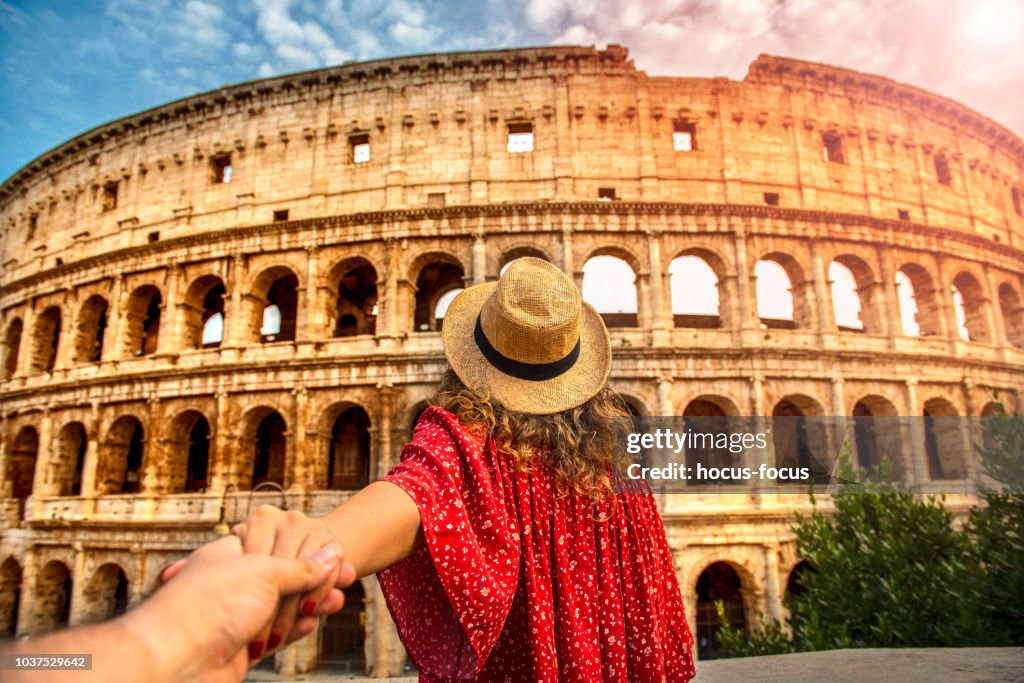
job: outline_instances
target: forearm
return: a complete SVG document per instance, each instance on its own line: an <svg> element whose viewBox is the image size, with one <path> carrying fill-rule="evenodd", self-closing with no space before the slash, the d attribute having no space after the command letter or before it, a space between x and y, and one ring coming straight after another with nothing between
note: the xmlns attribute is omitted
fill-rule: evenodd
<svg viewBox="0 0 1024 683"><path fill-rule="evenodd" d="M397 485L384 481L377 481L363 489L322 519L329 530L337 536L345 550L345 559L354 566L358 578L375 573L407 557L421 541L419 510L408 494Z"/></svg>

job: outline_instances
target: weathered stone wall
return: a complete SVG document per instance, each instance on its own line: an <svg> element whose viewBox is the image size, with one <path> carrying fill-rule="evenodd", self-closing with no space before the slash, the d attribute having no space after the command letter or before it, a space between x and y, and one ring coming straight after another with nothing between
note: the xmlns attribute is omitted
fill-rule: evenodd
<svg viewBox="0 0 1024 683"><path fill-rule="evenodd" d="M155 587L159 571L208 538L218 520L235 521L261 501L321 514L394 464L423 403L444 370L435 306L453 288L494 279L512 257L541 255L583 283L585 264L596 255L618 256L632 269L637 293L636 316L608 317L615 353L611 382L644 415L682 415L698 399L730 414L770 415L785 402L808 414L852 416L859 403L878 415L983 414L996 391L1010 409L1021 410L1024 381L1024 221L1013 201L1023 185L1024 142L959 104L879 77L793 60L759 57L745 80L649 78L612 49L558 48L428 56L352 65L235 86L173 103L90 131L36 160L0 186L0 358L0 631L29 632L57 624L70 577L69 622L86 622L116 612L118 584L132 602ZM691 622L695 621L697 579L712 562L727 562L740 578L748 624L759 614L783 617L782 596L797 558L788 527L805 496L701 494L661 500ZM717 278L719 313L695 323L673 313L669 264L683 255L700 256ZM374 579L364 579L367 667L376 675L399 674L405 658ZM785 325L759 318L755 269L761 259L779 263L790 280L795 314ZM841 329L834 318L829 264L847 265L856 280L864 330ZM934 478L921 434L899 436L909 479L926 487ZM922 336L904 335L895 279L901 271L913 282ZM283 671L315 667L319 641L310 638L279 657ZM529 125L533 132L533 152L509 153L508 135ZM950 286L962 293L969 339L960 336ZM223 321L223 338L204 342L204 332L217 314ZM691 132L691 151L673 149L676 130ZM279 328L264 327L271 304L281 317ZM369 141L370 158L357 164L355 147ZM974 500L968 493L949 502L960 511ZM965 461L954 475L966 482L972 473ZM614 191L614 201L597 201L601 189Z"/></svg>

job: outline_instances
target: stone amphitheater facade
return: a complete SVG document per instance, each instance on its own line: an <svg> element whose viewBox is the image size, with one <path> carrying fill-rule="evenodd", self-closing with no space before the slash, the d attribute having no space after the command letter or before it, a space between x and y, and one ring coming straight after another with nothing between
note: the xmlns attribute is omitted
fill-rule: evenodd
<svg viewBox="0 0 1024 683"><path fill-rule="evenodd" d="M959 103L884 78L819 64L761 55L744 79L651 77L635 68L623 47L561 47L430 55L352 64L225 87L100 126L41 155L0 186L0 473L0 627L8 636L105 618L154 589L159 571L262 502L321 514L396 463L415 419L444 370L437 304L454 289L495 279L510 259L533 254L557 264L583 287L590 259L612 256L631 270L630 280L613 286L636 292L637 309L607 313L615 356L611 382L639 413L653 415L979 415L991 411L994 393L1012 410L1021 410L1024 381L1024 141ZM708 638L701 604L732 589L740 618L784 617L783 595L799 561L789 523L806 496L701 494L669 496L660 501L691 623ZM345 614L276 658L283 673L348 662L377 676L401 674L406 658L373 576L352 589ZM970 479L971 465L951 448L937 455L922 433L898 434L908 480L924 486ZM714 273L718 312L687 313L685 302L672 301L673 262L696 256ZM757 263L779 265L789 280L793 314L776 319L759 314ZM860 306L860 329L836 323L830 267L835 261L852 273ZM916 330L907 335L896 282L900 273L914 290ZM969 487L949 504L970 505Z"/></svg>

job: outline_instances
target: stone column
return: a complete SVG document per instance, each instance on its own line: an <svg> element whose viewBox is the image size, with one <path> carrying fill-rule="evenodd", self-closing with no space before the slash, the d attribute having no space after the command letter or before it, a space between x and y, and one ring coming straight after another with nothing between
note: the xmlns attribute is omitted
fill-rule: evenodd
<svg viewBox="0 0 1024 683"><path fill-rule="evenodd" d="M147 558L146 553L141 545L137 544L132 546L131 551L133 562L133 570L131 573L131 579L129 597L129 607L133 607L142 601L146 595L146 582Z"/></svg>
<svg viewBox="0 0 1024 683"><path fill-rule="evenodd" d="M737 280L737 297L735 311L736 320L731 322L738 325L740 331L756 329L757 312L752 305L750 294L751 287L755 280L754 273L747 261L746 236L744 228L739 223L736 227L734 242L735 253L734 258Z"/></svg>
<svg viewBox="0 0 1024 683"><path fill-rule="evenodd" d="M817 319L815 326L822 347L824 347L826 339L831 339L834 335L834 326L831 322L833 317L828 305L831 300L829 284L823 260L818 252L814 240L810 244L814 298L814 312Z"/></svg>
<svg viewBox="0 0 1024 683"><path fill-rule="evenodd" d="M896 273L893 262L891 249L887 244L878 248L878 254L879 270L881 274L880 297L883 307L883 312L888 324L887 334L889 339L889 348L895 348L897 338L903 336L902 314L896 282Z"/></svg>
<svg viewBox="0 0 1024 683"><path fill-rule="evenodd" d="M75 328L75 312L67 301L63 301L59 306L61 318L61 327L58 339L58 344L55 353L54 372L72 367L74 363L72 359L74 346Z"/></svg>
<svg viewBox="0 0 1024 683"><path fill-rule="evenodd" d="M12 377L23 377L31 374L31 364L35 349L35 312L34 307L30 304L24 308L22 335L20 343L19 355L17 359L16 366Z"/></svg>
<svg viewBox="0 0 1024 683"><path fill-rule="evenodd" d="M72 569L72 593L70 599L69 626L76 626L87 622L89 611L85 593L88 582L86 574L87 557L81 542L77 542L73 545L75 553L74 565Z"/></svg>
<svg viewBox="0 0 1024 683"><path fill-rule="evenodd" d="M87 498L95 498L97 494L96 480L99 467L100 416L100 407L98 402L92 402L90 420L86 430L87 446L83 464L81 487L81 496ZM91 512L94 505L94 500L92 504L82 511Z"/></svg>
<svg viewBox="0 0 1024 683"><path fill-rule="evenodd" d="M183 269L179 266L170 268L166 280L166 296L161 303L161 313L160 328L156 354L177 354L181 349L180 331L182 323L178 304L182 296L180 289L184 276Z"/></svg>
<svg viewBox="0 0 1024 683"><path fill-rule="evenodd" d="M33 480L32 495L37 513L41 512L42 499L56 494L48 482L48 475L53 463L53 455L51 451L53 442L52 433L52 417L49 408L43 410L42 417L40 421L38 435L39 441L37 459ZM29 508L26 507L26 517L30 517Z"/></svg>
<svg viewBox="0 0 1024 683"><path fill-rule="evenodd" d="M32 633L34 629L34 620L38 567L37 549L30 548L23 559L22 578L17 620L17 637Z"/></svg>
<svg viewBox="0 0 1024 683"><path fill-rule="evenodd" d="M227 486L232 480L229 475L230 451L228 437L230 431L231 421L229 393L222 390L216 393L216 413L212 427L213 433L213 440L209 454L208 473L210 490L214 492L223 492ZM240 483L235 481L236 486Z"/></svg>
<svg viewBox="0 0 1024 683"><path fill-rule="evenodd" d="M486 242L482 230L474 233L474 240L472 248L472 285L480 284L486 281Z"/></svg>
<svg viewBox="0 0 1024 683"><path fill-rule="evenodd" d="M675 414L672 399L672 393L673 383L671 379L662 377L658 380L657 389L657 415L664 417L672 416Z"/></svg>
<svg viewBox="0 0 1024 683"><path fill-rule="evenodd" d="M575 279L574 263L572 239L572 232L571 228L563 228L562 235L562 263L563 270L570 278Z"/></svg>
<svg viewBox="0 0 1024 683"><path fill-rule="evenodd" d="M385 238L385 243L387 247L388 260L384 301L380 302L378 313L378 336L386 336L392 338L398 337L400 332L399 280L401 269L400 253L398 240L394 238Z"/></svg>
<svg viewBox="0 0 1024 683"><path fill-rule="evenodd" d="M655 230L648 230L647 234L648 248L648 256L650 263L650 277L648 282L650 311L649 318L653 332L653 341L655 345L670 345L670 331L672 327L671 307L666 305L664 268L662 262L660 232Z"/></svg>
<svg viewBox="0 0 1024 683"><path fill-rule="evenodd" d="M906 415L910 416L909 437L910 442L907 454L911 461L909 468L905 468L908 473L908 485L912 486L921 484L928 481L927 454L925 450L922 412L917 393L917 379L909 379L905 381L908 409Z"/></svg>
<svg viewBox="0 0 1024 683"><path fill-rule="evenodd" d="M324 336L322 332L324 326L321 322L323 318L324 303L319 296L318 247L314 245L306 246L307 253L307 269L305 285L298 288L299 306L297 325L297 341L312 341L320 339Z"/></svg>
<svg viewBox="0 0 1024 683"><path fill-rule="evenodd" d="M297 490L301 491L306 489L310 470L315 470L315 464L310 462L308 455L306 437L306 428L308 421L308 392L305 386L299 386L291 391L293 406L292 417L294 421L290 431L293 436L290 440L290 448L286 447L286 454L284 478L285 487L290 491Z"/></svg>
<svg viewBox="0 0 1024 683"><path fill-rule="evenodd" d="M848 435L852 435L850 429L850 423L847 419L845 403L844 378L834 376L831 380L831 402L832 424L826 431L829 441L828 448L832 457L833 473L835 469L836 460L843 443ZM854 449L854 443L850 440L850 454L852 463L856 464Z"/></svg>
<svg viewBox="0 0 1024 683"><path fill-rule="evenodd" d="M164 460L166 456L163 446L167 438L163 435L164 427L162 423L162 405L160 399L154 396L149 399L150 419L150 432L140 478L140 492L151 497L166 492L165 484L161 479L162 470L166 467Z"/></svg>
<svg viewBox="0 0 1024 683"><path fill-rule="evenodd" d="M374 678L386 678L401 675L406 653L398 637L396 628L375 575L363 579L366 597L365 607L367 616L365 626L368 637L366 643L366 651L369 675Z"/></svg>
<svg viewBox="0 0 1024 683"><path fill-rule="evenodd" d="M243 307L243 297L242 284L245 268L242 255L237 254L231 257L229 292L229 300L225 302L225 337L222 347L236 347L244 345L249 341L246 331L246 312Z"/></svg>
<svg viewBox="0 0 1024 683"><path fill-rule="evenodd" d="M766 595L767 619L781 622L785 621L785 612L782 599L784 591L781 585L778 557L779 551L777 546L769 545L764 547L764 552L766 572Z"/></svg>
<svg viewBox="0 0 1024 683"><path fill-rule="evenodd" d="M10 415L3 412L0 416L0 498L9 498L13 496L13 482L7 475L7 445L14 436L10 427Z"/></svg>
<svg viewBox="0 0 1024 683"><path fill-rule="evenodd" d="M394 391L390 382L377 383L379 403L378 408L377 442L375 451L376 461L371 469L371 473L375 479L386 474L391 467L398 462L397 458L392 457L392 440Z"/></svg>

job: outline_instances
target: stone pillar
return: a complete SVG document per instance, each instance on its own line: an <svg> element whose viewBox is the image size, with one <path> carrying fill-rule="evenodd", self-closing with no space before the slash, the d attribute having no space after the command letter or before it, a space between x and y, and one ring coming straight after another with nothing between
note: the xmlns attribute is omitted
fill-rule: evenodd
<svg viewBox="0 0 1024 683"><path fill-rule="evenodd" d="M55 353L54 372L72 367L74 363L72 359L73 355L75 331L76 331L74 311L71 307L69 302L63 301L59 306L61 318L61 327L59 335L57 348Z"/></svg>
<svg viewBox="0 0 1024 683"><path fill-rule="evenodd" d="M908 485L912 486L921 484L928 481L927 454L925 450L922 412L917 393L917 379L909 379L905 381L908 409L905 414L909 416L909 448L907 454L911 461L910 467L906 469L908 473Z"/></svg>
<svg viewBox="0 0 1024 683"><path fill-rule="evenodd" d="M129 607L133 607L142 601L146 595L146 582L147 558L145 550L137 544L132 546L131 551L133 563L133 569L131 573L131 581L129 591ZM159 577L155 581L159 584Z"/></svg>
<svg viewBox="0 0 1024 683"><path fill-rule="evenodd" d="M812 240L810 246L811 256L814 299L814 312L817 319L815 326L822 348L827 338L833 337L834 333L833 316L828 304L831 300L829 284L824 262Z"/></svg>
<svg viewBox="0 0 1024 683"><path fill-rule="evenodd" d="M472 248L472 285L480 284L486 281L486 241L482 231L478 231L474 233L474 240Z"/></svg>
<svg viewBox="0 0 1024 683"><path fill-rule="evenodd" d="M236 347L244 345L249 341L246 331L246 312L243 308L243 298L242 284L245 268L242 255L235 255L231 257L229 292L229 300L225 302L225 337L222 347Z"/></svg>
<svg viewBox="0 0 1024 683"><path fill-rule="evenodd" d="M88 622L89 608L85 595L88 582L86 575L87 558L82 544L78 542L73 545L75 552L74 565L72 569L72 592L70 600L69 626L75 626Z"/></svg>
<svg viewBox="0 0 1024 683"><path fill-rule="evenodd" d="M44 410L40 421L38 435L39 441L37 459L34 475L32 491L32 497L38 512L41 512L42 499L56 494L49 483L49 473L54 459L51 451L53 442L52 433L53 428L51 412L48 408ZM26 517L30 516L28 507L26 509Z"/></svg>
<svg viewBox="0 0 1024 683"><path fill-rule="evenodd" d="M324 303L319 296L318 248L314 245L306 246L307 253L307 269L305 287L299 287L299 305L297 325L297 341L313 341L323 338L322 330L324 326L321 321L323 317Z"/></svg>
<svg viewBox="0 0 1024 683"><path fill-rule="evenodd" d="M376 576L370 576L362 579L366 596L365 608L367 617L365 627L367 635L366 646L367 673L374 678L386 678L402 674L406 654L398 636L396 627L392 619Z"/></svg>
<svg viewBox="0 0 1024 683"><path fill-rule="evenodd" d="M671 306L666 306L666 299L665 292L666 286L665 269L662 262L660 232L653 230L648 230L647 234L648 248L648 256L650 264L650 275L648 283L649 293L649 318L653 332L652 342L656 345L670 345L670 331L672 327Z"/></svg>
<svg viewBox="0 0 1024 683"><path fill-rule="evenodd" d="M781 584L778 559L779 551L777 546L769 545L764 547L764 551L766 574L765 578L767 617L769 621L773 620L781 622L785 621L785 612L783 604L783 596L784 590Z"/></svg>
<svg viewBox="0 0 1024 683"><path fill-rule="evenodd" d="M165 492L164 482L161 481L161 471L165 465L164 460L166 456L163 446L167 438L163 435L164 427L162 423L162 406L159 398L154 396L149 399L150 419L149 437L140 479L140 492L149 496L153 496Z"/></svg>
<svg viewBox="0 0 1024 683"><path fill-rule="evenodd" d="M735 312L736 320L740 331L756 329L757 313L751 302L750 292L755 279L754 273L747 261L746 238L745 231L741 225L737 225L734 242L735 255L735 267L737 279L736 292L737 296Z"/></svg>
<svg viewBox="0 0 1024 683"><path fill-rule="evenodd" d="M675 413L672 401L672 393L673 383L671 379L662 377L658 380L657 389L657 415L664 417L673 416Z"/></svg>
<svg viewBox="0 0 1024 683"><path fill-rule="evenodd" d="M92 402L91 407L91 416L86 431L87 446L83 464L81 487L81 496L87 498L95 498L97 494L96 480L99 467L100 415L100 407L98 402Z"/></svg>
<svg viewBox="0 0 1024 683"><path fill-rule="evenodd" d="M835 464L843 443L847 440L847 436L852 436L852 431L848 428L852 425L846 418L844 382L843 377L832 377L831 382L831 402L832 424L826 430L829 451L832 457L833 473L835 469ZM850 439L850 455L852 463L857 464L853 451L855 446Z"/></svg>
<svg viewBox="0 0 1024 683"><path fill-rule="evenodd" d="M23 377L31 374L31 363L35 348L35 313L34 306L29 305L24 308L22 335L20 345L19 354L14 371L13 377Z"/></svg>
<svg viewBox="0 0 1024 683"><path fill-rule="evenodd" d="M879 291L884 315L888 325L887 332L890 348L896 348L896 339L903 336L902 313L900 305L891 248L886 245L878 248L879 271L881 275L881 281Z"/></svg>
<svg viewBox="0 0 1024 683"><path fill-rule="evenodd" d="M563 228L562 235L562 266L563 270L570 278L575 279L574 262L572 239L572 232L571 228Z"/></svg>
<svg viewBox="0 0 1024 683"><path fill-rule="evenodd" d="M183 269L179 266L170 268L166 280L167 295L161 302L161 313L160 328L156 354L176 354L182 349L181 338L182 321L179 309L179 302L183 295L181 288L184 277Z"/></svg>
<svg viewBox="0 0 1024 683"><path fill-rule="evenodd" d="M229 475L230 450L228 441L231 423L230 405L229 394L222 390L216 393L216 412L213 425L211 425L213 433L208 466L209 489L214 492L223 492L227 486L232 480ZM233 482L237 485L237 481Z"/></svg>
<svg viewBox="0 0 1024 683"><path fill-rule="evenodd" d="M315 470L315 464L309 456L311 451L307 448L306 433L306 427L308 423L308 392L305 386L299 386L291 391L293 406L292 417L294 421L292 426L288 431L293 435L286 448L286 455L284 481L285 486L289 491L296 490L301 491L306 489L310 470Z"/></svg>
<svg viewBox="0 0 1024 683"><path fill-rule="evenodd" d="M394 392L390 382L382 382L377 384L379 401L378 410L377 441L375 452L376 456L376 461L371 469L371 473L376 478L382 476L388 472L392 466L398 462L397 458L392 457L392 441Z"/></svg>
<svg viewBox="0 0 1024 683"><path fill-rule="evenodd" d="M961 424L961 431L963 438L964 468L964 479L971 482L976 482L978 477L980 465L974 446L975 438L980 442L982 438L979 420L973 418L981 413L974 401L974 391L976 387L971 380L964 378L962 382L962 388L964 399L965 416Z"/></svg>
<svg viewBox="0 0 1024 683"><path fill-rule="evenodd" d="M0 415L0 498L9 498L13 496L13 482L7 475L7 445L14 436L10 427L10 415L5 413Z"/></svg>
<svg viewBox="0 0 1024 683"><path fill-rule="evenodd" d="M378 335L395 338L400 335L399 279L402 267L398 240L394 238L384 238L387 246L388 260L386 279L385 296L378 310Z"/></svg>
<svg viewBox="0 0 1024 683"><path fill-rule="evenodd" d="M30 548L23 559L21 588L17 619L17 630L16 637L32 633L34 629L34 619L38 573L39 569L37 553L35 549Z"/></svg>

